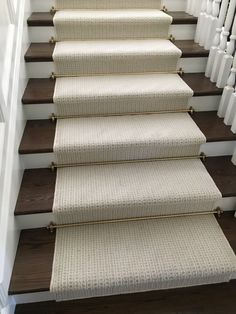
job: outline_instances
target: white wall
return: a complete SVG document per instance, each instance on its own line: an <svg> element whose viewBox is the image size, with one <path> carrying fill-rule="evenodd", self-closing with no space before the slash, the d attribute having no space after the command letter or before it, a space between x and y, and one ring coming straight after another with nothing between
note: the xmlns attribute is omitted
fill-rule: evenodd
<svg viewBox="0 0 236 314"><path fill-rule="evenodd" d="M29 43L26 20L31 11L30 8L29 0L0 0L0 18L1 22L0 27L0 46L0 105L2 113L2 121L4 124L4 129L0 128L0 226L0 307L1 313L11 313L14 308L14 300L8 297L7 293L19 236L19 232L14 220L14 210L23 173L23 167L18 154L18 148L25 124L25 120L21 103L21 98L26 84L27 78L24 60L24 54ZM16 14L14 12L14 5L16 4L15 10ZM4 137L2 133L5 128ZM8 13L10 6L10 15Z"/></svg>

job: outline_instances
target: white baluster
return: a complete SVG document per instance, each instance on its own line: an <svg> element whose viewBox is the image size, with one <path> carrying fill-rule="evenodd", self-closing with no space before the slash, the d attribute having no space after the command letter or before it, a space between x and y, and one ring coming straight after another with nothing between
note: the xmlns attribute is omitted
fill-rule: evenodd
<svg viewBox="0 0 236 314"><path fill-rule="evenodd" d="M214 0L212 7L212 16L210 16L208 17L206 33L205 38L204 47L207 51L208 50L211 48L212 44L216 31L220 9L220 4L222 0Z"/></svg>
<svg viewBox="0 0 236 314"><path fill-rule="evenodd" d="M186 11L189 15L191 11L192 0L187 0L187 4Z"/></svg>
<svg viewBox="0 0 236 314"><path fill-rule="evenodd" d="M236 131L236 114L235 117L234 117L232 125L231 130L235 135ZM235 165L236 163L236 151L235 153Z"/></svg>
<svg viewBox="0 0 236 314"><path fill-rule="evenodd" d="M202 1L204 0L200 0L198 1L193 2L195 3L195 5L194 16L198 17L201 11Z"/></svg>
<svg viewBox="0 0 236 314"><path fill-rule="evenodd" d="M230 73L231 68L233 61L233 55L235 51L236 30L236 16L235 16L232 30L232 34L230 37L230 41L227 47L226 53L223 58L220 68L217 81L217 87L221 88L225 86L227 82L227 79Z"/></svg>
<svg viewBox="0 0 236 314"><path fill-rule="evenodd" d="M195 11L195 2L196 1L192 0L190 6L190 14L193 15L194 15Z"/></svg>
<svg viewBox="0 0 236 314"><path fill-rule="evenodd" d="M224 120L224 123L227 125L232 125L235 117L236 115L236 92L235 92L231 95L230 99L229 104L228 104Z"/></svg>
<svg viewBox="0 0 236 314"><path fill-rule="evenodd" d="M207 5L206 14L203 21L203 26L200 34L199 43L200 46L204 46L207 32L208 32L210 24L212 12L213 2L213 0L208 0Z"/></svg>
<svg viewBox="0 0 236 314"><path fill-rule="evenodd" d="M236 148L232 157L232 162L235 166L236 165ZM236 215L235 216L236 218Z"/></svg>
<svg viewBox="0 0 236 314"><path fill-rule="evenodd" d="M207 4L207 0L204 0L202 1L201 12L199 16L196 30L195 38L195 42L198 43L199 43L200 38L200 34L202 30L203 24L206 14Z"/></svg>
<svg viewBox="0 0 236 314"><path fill-rule="evenodd" d="M220 43L218 51L216 53L210 80L213 82L216 82L218 78L218 75L223 58L226 53L227 44L227 40L230 33L229 32L230 29L234 18L234 14L236 5L236 0L230 0L229 8L227 14L226 20L225 22L224 29L222 32L221 43Z"/></svg>
<svg viewBox="0 0 236 314"><path fill-rule="evenodd" d="M227 12L229 0L223 0L220 11L219 19L218 19L216 31L213 42L213 46L211 47L209 56L206 69L206 74L205 72L206 77L210 77L212 72L214 62L216 54L217 50L218 51L220 43L220 37L224 23Z"/></svg>
<svg viewBox="0 0 236 314"><path fill-rule="evenodd" d="M231 100L231 96L232 96L234 92L234 88L236 80L236 55L234 58L233 66L227 82L227 86L225 86L221 100L218 112L218 116L222 118L224 118L226 114L227 109Z"/></svg>

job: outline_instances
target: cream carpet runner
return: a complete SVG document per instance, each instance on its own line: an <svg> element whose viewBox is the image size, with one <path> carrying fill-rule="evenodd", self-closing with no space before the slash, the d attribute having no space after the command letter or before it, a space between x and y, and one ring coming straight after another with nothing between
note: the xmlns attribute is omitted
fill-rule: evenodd
<svg viewBox="0 0 236 314"><path fill-rule="evenodd" d="M58 78L56 81L54 97L54 103L56 104L58 114L63 116L80 115L94 115L126 113L134 113L152 112L168 110L180 110L187 109L189 100L193 96L193 92L179 76L175 74L144 74L120 75L112 75L77 77Z"/></svg>
<svg viewBox="0 0 236 314"><path fill-rule="evenodd" d="M73 224L64 228L57 227L51 286L51 291L57 301L181 287L226 282L236 277L236 259L213 214L217 203L221 198L221 194L199 158L201 147L207 140L187 112L193 92L176 73L181 51L167 39L171 17L160 11L161 5L159 0L56 0L56 12L54 22L57 43L53 55L56 80L54 99L57 111L56 133L54 143L54 153L58 167L53 207L54 222L60 225ZM130 221L120 222L125 219Z"/></svg>
<svg viewBox="0 0 236 314"><path fill-rule="evenodd" d="M61 231L57 234L53 276L51 284L51 290L59 300L75 299L155 290L185 287L229 281L235 271L235 256L225 238L220 227L213 216L200 217L189 217L130 223L118 223L114 225L89 226L78 228L71 228Z"/></svg>

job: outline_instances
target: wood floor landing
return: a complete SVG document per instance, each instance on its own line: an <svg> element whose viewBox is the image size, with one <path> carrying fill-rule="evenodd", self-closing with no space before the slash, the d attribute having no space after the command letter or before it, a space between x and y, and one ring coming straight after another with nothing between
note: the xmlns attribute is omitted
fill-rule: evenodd
<svg viewBox="0 0 236 314"><path fill-rule="evenodd" d="M236 312L235 294L236 288L236 281L230 282L232 283L204 286L174 290L150 292L99 298L93 299L88 299L76 301L60 302L46 302L17 305L15 314L96 314L183 314L235 314Z"/></svg>
<svg viewBox="0 0 236 314"><path fill-rule="evenodd" d="M53 43L31 43L25 55L25 61L29 63L30 62L52 62L53 60L53 54L55 46L55 44ZM197 44L192 40L177 40L173 43L182 51L182 58L204 57L208 57L209 53L210 52L206 50L202 47Z"/></svg>
<svg viewBox="0 0 236 314"><path fill-rule="evenodd" d="M45 229L33 229L29 230L23 230L21 234L16 257L13 271L9 291L9 295L35 292L48 291L50 286L51 275L54 250L55 236ZM236 252L236 219L234 219L232 211L223 215L219 220L221 227L234 251ZM221 285L222 291L220 292L224 293L224 291L229 285ZM189 291L191 292L191 288L189 289L184 289L187 297ZM200 294L202 287L196 290ZM214 292L214 285L210 287ZM159 293L163 293L168 295L168 291ZM232 298L233 301L236 298Z"/></svg>
<svg viewBox="0 0 236 314"><path fill-rule="evenodd" d="M38 78L40 79L34 78L36 79L29 79L24 94L22 98L22 104L46 104L53 103L53 98L56 80L54 80L47 78ZM206 78L204 73L185 73L182 77L186 83L194 92L194 96L207 96L222 95L222 89L216 87L216 85Z"/></svg>
<svg viewBox="0 0 236 314"><path fill-rule="evenodd" d="M21 185L15 210L15 215L25 215L43 213L48 213L52 212L56 178L56 172L53 172L49 169L26 169L24 173ZM222 157L210 157L203 163L224 197L231 197L236 196L236 168L231 161L231 156L226 156Z"/></svg>
<svg viewBox="0 0 236 314"><path fill-rule="evenodd" d="M33 12L27 21L28 26L34 27L37 26L54 26L53 21L53 16L55 15L48 12ZM173 20L172 25L187 24L197 24L197 18L182 11L176 12L171 12L171 11L167 14L173 17Z"/></svg>

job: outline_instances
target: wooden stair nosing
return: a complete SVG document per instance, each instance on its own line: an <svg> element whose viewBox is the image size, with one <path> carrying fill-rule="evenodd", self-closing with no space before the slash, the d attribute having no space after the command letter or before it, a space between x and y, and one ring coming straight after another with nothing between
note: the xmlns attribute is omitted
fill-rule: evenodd
<svg viewBox="0 0 236 314"><path fill-rule="evenodd" d="M55 135L56 127L56 123L49 120L28 120L26 124L25 128L20 145L19 150L20 155L21 154L52 153ZM236 141L236 134L231 133L231 126L226 126L223 121L223 119L218 117L216 111L204 111L202 112L196 112L191 116L205 136L208 142L235 141Z"/></svg>
<svg viewBox="0 0 236 314"><path fill-rule="evenodd" d="M13 271L9 291L10 295L45 291L49 291L51 276L54 251L55 233L51 233L45 229L22 230L20 238ZM219 220L221 227L234 251L236 252L236 232L235 234L236 221L233 216L234 212L227 212ZM213 285L211 289L215 289Z"/></svg>
<svg viewBox="0 0 236 314"><path fill-rule="evenodd" d="M52 27L54 26L53 19L54 14L52 14L49 12L33 12L27 21L28 26L33 27L41 27L39 26L46 27ZM174 25L197 24L197 18L182 11L178 11L174 12L175 11L170 11L166 14L168 14L173 17L173 20L172 25Z"/></svg>
<svg viewBox="0 0 236 314"><path fill-rule="evenodd" d="M15 209L15 216L45 213L52 212L56 179L56 171L54 172L49 169L25 169ZM224 156L222 157L211 157L207 158L204 164L215 183L224 197L236 197L236 168L231 161L232 156Z"/></svg>
<svg viewBox="0 0 236 314"><path fill-rule="evenodd" d="M29 79L22 98L22 102L24 105L31 104L46 104L53 103L53 98L56 80L48 78L38 78L40 79L34 78L36 79ZM204 73L185 73L182 77L187 84L194 92L194 96L204 96L221 95L223 91L221 88L217 88L215 84L211 82L208 78L205 77Z"/></svg>
<svg viewBox="0 0 236 314"><path fill-rule="evenodd" d="M25 60L27 63L34 62L52 62L53 60L53 52L55 47L55 43L31 43L28 49L25 54ZM204 57L208 57L209 53L210 52L197 44L192 40L176 40L174 44L182 51L182 58Z"/></svg>

